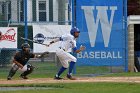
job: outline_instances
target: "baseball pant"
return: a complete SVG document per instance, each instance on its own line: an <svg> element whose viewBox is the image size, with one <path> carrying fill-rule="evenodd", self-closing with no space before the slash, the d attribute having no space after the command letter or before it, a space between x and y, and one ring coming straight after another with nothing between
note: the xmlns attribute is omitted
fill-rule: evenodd
<svg viewBox="0 0 140 93"><path fill-rule="evenodd" d="M68 68L69 64L68 62L72 62L70 61L76 62L77 60L74 56L67 52L62 49L58 49L56 52L56 54L58 57L63 67Z"/></svg>

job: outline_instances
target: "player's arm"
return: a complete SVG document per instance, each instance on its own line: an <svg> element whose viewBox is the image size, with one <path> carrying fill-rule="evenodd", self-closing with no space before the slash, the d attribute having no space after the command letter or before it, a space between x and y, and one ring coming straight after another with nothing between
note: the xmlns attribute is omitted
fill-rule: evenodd
<svg viewBox="0 0 140 93"><path fill-rule="evenodd" d="M15 63L18 67L23 68L23 66L20 62L21 58L21 56L20 52L17 52L14 57L13 63Z"/></svg>
<svg viewBox="0 0 140 93"><path fill-rule="evenodd" d="M78 47L74 47L73 50L75 53L78 53L84 50L85 50L86 47L81 45L79 49L76 48Z"/></svg>
<svg viewBox="0 0 140 93"><path fill-rule="evenodd" d="M57 42L62 40L61 36L60 38L54 39L56 40L51 41L49 45L50 45Z"/></svg>
<svg viewBox="0 0 140 93"><path fill-rule="evenodd" d="M34 53L30 53L30 58L36 58L36 55Z"/></svg>
<svg viewBox="0 0 140 93"><path fill-rule="evenodd" d="M41 58L42 57L42 53L41 55L33 54L35 53L30 53L30 58Z"/></svg>
<svg viewBox="0 0 140 93"><path fill-rule="evenodd" d="M42 55L33 54L35 53L30 53L30 58L42 58L40 56Z"/></svg>
<svg viewBox="0 0 140 93"><path fill-rule="evenodd" d="M81 45L79 49L77 49L76 42L77 41L72 41L74 42L71 42L73 46L73 52L78 53L86 49L86 47Z"/></svg>
<svg viewBox="0 0 140 93"><path fill-rule="evenodd" d="M14 63L20 68L23 68L23 65L14 59L13 62Z"/></svg>

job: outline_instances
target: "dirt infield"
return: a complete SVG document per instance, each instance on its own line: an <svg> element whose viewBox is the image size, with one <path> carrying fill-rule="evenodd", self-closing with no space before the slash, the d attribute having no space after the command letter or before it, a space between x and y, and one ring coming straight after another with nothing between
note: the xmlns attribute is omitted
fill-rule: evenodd
<svg viewBox="0 0 140 93"><path fill-rule="evenodd" d="M13 80L15 79L11 80L0 79L0 83L1 85L4 84L30 84L45 83L66 83L81 82L123 82L136 83L140 83L140 77L86 77L80 78L78 76L76 80L70 80L66 79L62 80L55 80L52 78L42 78L32 79L24 80L18 79L20 80Z"/></svg>

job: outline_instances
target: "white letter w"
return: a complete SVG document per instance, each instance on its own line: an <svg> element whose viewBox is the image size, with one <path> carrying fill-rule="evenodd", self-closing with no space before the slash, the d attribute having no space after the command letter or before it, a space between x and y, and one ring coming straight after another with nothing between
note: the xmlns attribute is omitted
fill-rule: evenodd
<svg viewBox="0 0 140 93"><path fill-rule="evenodd" d="M117 6L112 6L110 7L111 13L110 21L109 22L107 10L109 10L108 7L109 6L98 6L96 7L97 13L96 21L94 15L93 16L93 12L95 8L94 6L83 6L80 8L82 8L84 12L87 25L88 32L90 41L91 47L94 47L95 45L95 41L97 33L99 21L100 21L101 25L102 32L103 36L102 34L104 42L104 44L105 48L106 46L107 48L109 43L110 37L112 26L113 20L115 12L116 9L117 11Z"/></svg>

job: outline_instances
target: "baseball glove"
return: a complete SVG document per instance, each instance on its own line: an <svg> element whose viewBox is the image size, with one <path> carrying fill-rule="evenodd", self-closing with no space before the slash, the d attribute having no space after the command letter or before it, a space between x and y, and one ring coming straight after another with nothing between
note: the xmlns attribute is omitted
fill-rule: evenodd
<svg viewBox="0 0 140 93"><path fill-rule="evenodd" d="M44 56L49 54L49 52L48 51L44 52L42 54L38 55L37 54L37 58L41 58L44 57Z"/></svg>

